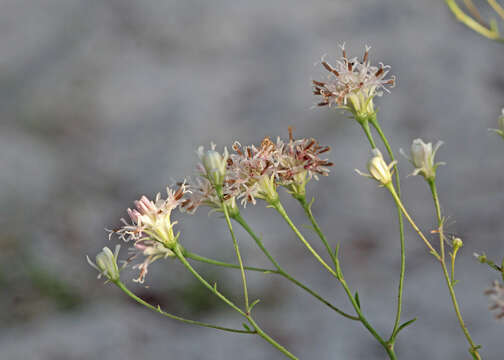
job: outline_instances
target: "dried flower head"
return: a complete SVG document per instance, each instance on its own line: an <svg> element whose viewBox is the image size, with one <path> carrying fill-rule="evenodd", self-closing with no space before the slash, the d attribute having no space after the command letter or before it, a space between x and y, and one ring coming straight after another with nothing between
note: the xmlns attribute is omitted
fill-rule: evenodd
<svg viewBox="0 0 504 360"><path fill-rule="evenodd" d="M139 255L144 255L146 258L143 263L133 267L140 269L140 277L136 280L143 283L148 265L157 259L173 255L173 250L177 244L179 234L174 234L173 227L177 222L171 222L171 213L185 201L184 195L189 192L189 190L184 180L176 191L167 187L167 198L165 199L158 193L153 201L145 196L134 202L136 209L128 209L127 211L131 220L131 224L124 219L121 219L123 225L121 228L111 231L111 235L116 233L123 241L133 241L135 245L130 249L134 254L127 260L130 262Z"/></svg>
<svg viewBox="0 0 504 360"><path fill-rule="evenodd" d="M419 174L423 176L426 180L430 181L435 179L437 167L446 163L442 162L434 163L436 153L439 148L443 143L442 141L438 141L433 150L432 143L424 143L422 139L418 138L418 139L413 140L411 147L411 157L408 157L402 149L400 149L401 154L409 160L415 168L415 169L411 175L415 176Z"/></svg>
<svg viewBox="0 0 504 360"><path fill-rule="evenodd" d="M278 139L277 143L278 155L278 168L277 172L278 180L278 184L284 186L295 196L304 196L306 184L314 177L317 181L319 175L326 176L330 173L328 167L333 165L333 163L321 158L321 155L330 151L330 146L321 146L318 141L312 138L305 138L294 140L291 127L289 128L289 142L285 144L282 140Z"/></svg>
<svg viewBox="0 0 504 360"><path fill-rule="evenodd" d="M495 315L496 319L500 319L504 318L504 286L497 281L494 281L491 288L490 288L485 291L485 295L489 296L490 305L489 308L491 311L495 311Z"/></svg>
<svg viewBox="0 0 504 360"><path fill-rule="evenodd" d="M390 66L380 63L379 66L372 66L369 61L369 53L370 47L366 46L362 61L356 57L348 59L344 45L340 46L342 50L342 57L336 61L335 65L331 65L322 58L321 64L329 73L327 81L323 82L313 80L314 94L322 96L322 101L318 103L318 106L330 106L335 105L340 108L350 111L359 122L375 114L373 99L376 96L381 96L384 91L389 92L388 87L395 87L395 76L386 79Z"/></svg>
<svg viewBox="0 0 504 360"><path fill-rule="evenodd" d="M278 137L275 144L269 137L264 138L260 145L252 145L242 146L237 140L232 146L233 151L230 155L226 152L220 157L214 154L217 163L221 164L225 158L225 169L220 172L223 176L221 186L209 178L207 168L217 166L206 166L202 163L198 167L199 176L189 186L193 193L184 200L181 206L184 211L194 213L199 206L204 205L209 206L217 211L222 211L222 202L218 194L216 184L220 187L223 201L231 214L237 213L236 200L241 198L241 203L244 207L248 203L256 204L257 199L262 199L272 203L278 199L277 186L284 186L293 194L304 195L306 183L313 178L318 179L319 175L326 176L332 163L320 157L331 149L327 146L322 146L313 138L294 139L289 127L289 139L287 143Z"/></svg>
<svg viewBox="0 0 504 360"><path fill-rule="evenodd" d="M391 170L398 161L393 161L387 165L384 159L382 153L376 148L372 150L372 156L367 165L368 170L369 174L364 173L355 168L355 170L358 174L367 177L371 178L379 182L382 186L386 186L392 182L392 178L393 170Z"/></svg>
<svg viewBox="0 0 504 360"><path fill-rule="evenodd" d="M328 167L333 164L326 159L322 159L320 155L327 152L331 149L327 146L322 146L314 139L310 138L294 139L290 128L289 131L289 141L285 142L278 137L275 144L267 136L258 148L254 145L243 147L237 142L232 146L235 153L231 155L228 164L228 178L226 178L231 193L238 198L242 198L242 204L249 202L255 204L256 197L271 202L278 198L275 186L285 186L292 194L304 195L306 183L313 178L318 179L318 175L326 176L329 172Z"/></svg>
<svg viewBox="0 0 504 360"><path fill-rule="evenodd" d="M261 143L259 147L252 145L243 147L237 140L232 147L234 151L229 157L227 176L225 181L226 193L230 196L242 199L242 205L246 205L249 202L255 204L257 198L267 200L274 200L278 196L276 193L276 184L268 180L276 178L276 174L278 162L277 157L277 147L269 138L265 138Z"/></svg>
<svg viewBox="0 0 504 360"><path fill-rule="evenodd" d="M118 254L120 249L120 245L117 245L113 253L108 247L104 247L101 252L96 255L94 264L87 255L86 258L89 264L94 268L99 271L98 279L104 276L111 281L118 281L120 277L120 269L117 263Z"/></svg>

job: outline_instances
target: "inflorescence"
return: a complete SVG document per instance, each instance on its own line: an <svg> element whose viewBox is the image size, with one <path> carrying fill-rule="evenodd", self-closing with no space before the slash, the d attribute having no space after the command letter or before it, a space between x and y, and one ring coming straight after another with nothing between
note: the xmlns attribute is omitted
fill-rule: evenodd
<svg viewBox="0 0 504 360"><path fill-rule="evenodd" d="M282 186L294 196L304 196L306 184L312 179L328 175L331 163L322 156L330 150L330 146L322 146L313 138L294 139L289 128L289 140L285 141L279 138L273 143L267 136L258 146L252 145L243 146L237 141L232 144L232 154L225 148L222 154L216 151L214 143L206 152L203 147L198 148L199 163L196 168L197 176L189 183L181 182L176 190L168 187L166 198L158 193L153 201L145 196L134 202L136 209L127 209L130 220L120 219L123 224L120 228L110 231L110 236L114 234L126 242L133 242L127 264L140 256L144 257L140 263L136 263L133 268L139 270L139 275L134 281L143 283L148 272L148 266L159 258L175 257L174 249L178 244L179 233L175 234L173 227L178 223L171 220L171 214L176 209L193 215L201 205L209 206L215 211L223 211L223 206L227 206L231 213L239 211L237 207L238 200L243 207L250 203L255 205L258 198L271 203L278 199L277 187Z"/></svg>

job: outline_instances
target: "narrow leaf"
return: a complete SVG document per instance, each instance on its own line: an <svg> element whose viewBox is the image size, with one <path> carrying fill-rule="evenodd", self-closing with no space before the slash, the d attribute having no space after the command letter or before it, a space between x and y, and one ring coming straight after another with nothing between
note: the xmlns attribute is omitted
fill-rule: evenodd
<svg viewBox="0 0 504 360"><path fill-rule="evenodd" d="M361 308L361 306L359 297L358 292L355 292L355 293L354 297L356 301L359 308L360 310Z"/></svg>

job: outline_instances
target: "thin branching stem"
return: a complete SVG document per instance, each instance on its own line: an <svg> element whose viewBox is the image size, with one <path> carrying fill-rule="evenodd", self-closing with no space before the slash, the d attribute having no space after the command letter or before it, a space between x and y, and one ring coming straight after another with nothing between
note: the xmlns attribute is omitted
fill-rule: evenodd
<svg viewBox="0 0 504 360"><path fill-rule="evenodd" d="M275 271L270 271L273 273L279 274L297 286L304 290L336 312L345 317L352 320L359 320L359 318L355 316L349 314L343 311L335 306L325 299L315 291L310 288L302 283L284 270L280 265L273 257L269 251L265 247L260 237L255 234L255 233L242 216L238 214L232 218L241 225L247 232L252 238L260 249L270 261L277 270Z"/></svg>
<svg viewBox="0 0 504 360"><path fill-rule="evenodd" d="M247 319L259 336L260 336L281 352L290 359L295 360L299 359L291 353L284 347L277 342L262 330L252 317L250 313L245 312L236 305L230 300L217 290L217 283L213 286L208 283L189 263L185 258L182 251L178 246L174 250L175 254L182 263L193 275L197 279L211 292L246 319Z"/></svg>
<svg viewBox="0 0 504 360"><path fill-rule="evenodd" d="M397 299L397 307L395 320L393 329L388 342L393 342L399 329L402 310L403 293L405 274L405 239L403 219L401 209L397 206L400 241L400 272ZM387 138L381 128L375 116L369 120L378 133L387 150L391 161L396 161L392 150ZM400 178L397 165L394 165L396 187L399 198L401 197L400 182Z"/></svg>
<svg viewBox="0 0 504 360"><path fill-rule="evenodd" d="M131 298L140 304L160 314L169 318L183 322L189 324L205 327L221 330L229 332L247 334L256 334L256 331L248 330L243 330L224 327L206 323L183 318L169 313L162 310L159 305L157 307L150 304L145 301L136 295L127 288L124 283L119 280L114 282L115 285Z"/></svg>
<svg viewBox="0 0 504 360"><path fill-rule="evenodd" d="M470 346L469 352L475 360L480 360L481 358L478 351L479 347L473 341L463 319L454 289L454 266L455 256L452 256L452 275L451 279L447 269L445 258L445 239L443 229L443 221L439 199L435 182L435 179L430 179L428 182L432 195L436 210L437 219L439 228L440 244L440 253L441 251L440 261L447 286L449 290L453 306L461 328Z"/></svg>

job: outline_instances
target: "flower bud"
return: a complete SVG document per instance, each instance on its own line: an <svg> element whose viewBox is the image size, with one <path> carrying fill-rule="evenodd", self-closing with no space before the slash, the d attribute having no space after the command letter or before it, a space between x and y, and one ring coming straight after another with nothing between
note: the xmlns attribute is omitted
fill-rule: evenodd
<svg viewBox="0 0 504 360"><path fill-rule="evenodd" d="M384 160L381 152L377 149L373 149L373 156L369 161L367 166L371 176L376 180L385 185L392 181L391 172L389 167Z"/></svg>
<svg viewBox="0 0 504 360"><path fill-rule="evenodd" d="M99 278L103 275L112 281L117 281L120 277L120 270L117 264L117 259L120 248L120 245L117 245L115 249L114 254L108 247L104 247L102 251L98 253L95 259L95 264L87 257L86 257L89 264L101 273L97 277Z"/></svg>
<svg viewBox="0 0 504 360"><path fill-rule="evenodd" d="M259 188L258 197L263 199L269 203L275 202L279 197L278 193L276 189L277 186L275 182L274 175L269 176L264 174L259 180L257 184Z"/></svg>
<svg viewBox="0 0 504 360"><path fill-rule="evenodd" d="M454 249L455 252L463 246L463 241L458 237L454 237L452 240L452 245Z"/></svg>
<svg viewBox="0 0 504 360"><path fill-rule="evenodd" d="M473 252L474 258L475 256L477 260L481 263L486 263L487 261L487 256L484 254L479 254L475 252L474 254Z"/></svg>
<svg viewBox="0 0 504 360"><path fill-rule="evenodd" d="M388 185L392 183L392 173L391 169L396 165L397 161L392 161L388 166L386 163L379 149L376 148L372 150L373 157L368 161L367 167L370 174L363 173L357 169L354 170L360 175L371 178L381 183L382 187Z"/></svg>
<svg viewBox="0 0 504 360"><path fill-rule="evenodd" d="M229 155L226 147L224 150L223 156L215 150L215 144L211 144L211 149L205 152L203 147L198 148L198 154L202 163L203 168L205 173L204 175L215 185L222 185L225 175L227 162Z"/></svg>
<svg viewBox="0 0 504 360"><path fill-rule="evenodd" d="M501 115L498 119L498 125L499 129L489 129L489 130L497 133L503 137L504 139L504 109L503 107Z"/></svg>
<svg viewBox="0 0 504 360"><path fill-rule="evenodd" d="M427 180L434 180L436 175L436 170L438 166L445 163L434 163L434 158L436 153L439 148L443 143L440 140L436 145L433 150L432 143L424 143L422 139L418 138L418 139L413 140L411 147L411 157L408 157L401 148L401 153L410 161L415 168L414 172L410 175L416 175L421 174Z"/></svg>

